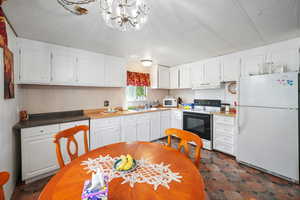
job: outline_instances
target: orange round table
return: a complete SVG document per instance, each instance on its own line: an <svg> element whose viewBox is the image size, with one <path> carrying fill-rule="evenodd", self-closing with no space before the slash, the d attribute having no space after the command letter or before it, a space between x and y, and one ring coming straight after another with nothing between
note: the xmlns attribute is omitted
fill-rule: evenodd
<svg viewBox="0 0 300 200"><path fill-rule="evenodd" d="M123 178L114 178L109 184L109 200L172 200L176 199L185 200L204 200L204 185L203 180L198 170L191 160L175 149L157 143L139 142L135 142L133 143L119 143L113 144L99 148L77 158L57 173L44 188L40 195L39 200L80 200L83 187L84 181L91 178L91 174L87 174L87 172L81 164L81 162L86 160L89 158L95 159L100 155L104 156L109 154L112 158L124 154L131 154L135 159L139 159L143 158L147 159L152 163L159 163L170 164L170 169L174 172L178 172L182 177L180 182L173 181L169 183L170 189L160 185L155 191L153 186L146 183L136 183L132 189L128 183L122 184Z"/></svg>

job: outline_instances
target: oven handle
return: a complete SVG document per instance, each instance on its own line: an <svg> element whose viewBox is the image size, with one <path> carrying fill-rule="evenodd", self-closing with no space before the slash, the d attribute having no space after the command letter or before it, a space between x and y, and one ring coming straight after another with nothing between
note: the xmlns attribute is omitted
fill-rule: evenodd
<svg viewBox="0 0 300 200"><path fill-rule="evenodd" d="M188 116L186 117L190 116L200 118L198 117L203 117L210 118L211 116L211 114L207 114L199 113L196 114L196 113L183 112L183 117Z"/></svg>

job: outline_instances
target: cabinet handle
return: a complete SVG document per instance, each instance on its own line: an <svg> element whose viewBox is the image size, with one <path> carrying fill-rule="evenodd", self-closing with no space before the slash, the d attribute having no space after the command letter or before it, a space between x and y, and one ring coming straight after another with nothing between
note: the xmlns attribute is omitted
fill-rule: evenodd
<svg viewBox="0 0 300 200"><path fill-rule="evenodd" d="M50 56L50 81L53 81L53 53L51 53Z"/></svg>

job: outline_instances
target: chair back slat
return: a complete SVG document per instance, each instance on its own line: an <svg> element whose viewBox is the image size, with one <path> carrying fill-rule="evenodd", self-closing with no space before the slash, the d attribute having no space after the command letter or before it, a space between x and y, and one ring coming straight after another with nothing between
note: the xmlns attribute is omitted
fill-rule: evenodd
<svg viewBox="0 0 300 200"><path fill-rule="evenodd" d="M65 165L63 158L61 149L60 140L63 138L67 139L67 143L66 147L69 158L70 156L71 161L77 158L78 157L79 147L78 143L75 138L74 136L78 133L82 131L83 131L84 135L84 141L85 153L89 152L88 151L88 145L87 132L89 131L89 127L85 125L80 125L82 126L78 126L68 129L64 130L58 133L54 136L54 142L56 145L56 151L58 162L60 166L60 168L63 168ZM75 151L76 152L72 153L71 148L71 146L72 142L75 146Z"/></svg>
<svg viewBox="0 0 300 200"><path fill-rule="evenodd" d="M201 150L203 147L203 143L201 138L197 135L188 131L183 130L179 129L171 128L166 130L165 131L165 135L169 136L168 137L168 146L171 146L171 137L174 136L175 136L180 139L180 141L178 145L178 151L182 151L180 150L183 149L186 156L189 157L190 150L189 147L188 143L190 142L194 142L196 145L194 160L195 159L194 163L198 168L199 166L201 155Z"/></svg>
<svg viewBox="0 0 300 200"><path fill-rule="evenodd" d="M0 172L0 200L5 200L5 198L3 186L8 182L9 178L9 176L10 176L8 172Z"/></svg>

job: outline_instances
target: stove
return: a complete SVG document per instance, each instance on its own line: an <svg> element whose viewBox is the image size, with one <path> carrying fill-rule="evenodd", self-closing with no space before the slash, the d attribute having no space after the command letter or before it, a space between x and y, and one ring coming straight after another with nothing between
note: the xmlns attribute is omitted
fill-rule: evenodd
<svg viewBox="0 0 300 200"><path fill-rule="evenodd" d="M215 112L219 112L221 109L221 100L207 100L195 99L194 102L194 109L189 110L185 110L183 113L183 129L194 133L198 135L202 140L204 144L204 148L210 150L212 150L213 128L213 117L212 113Z"/></svg>

